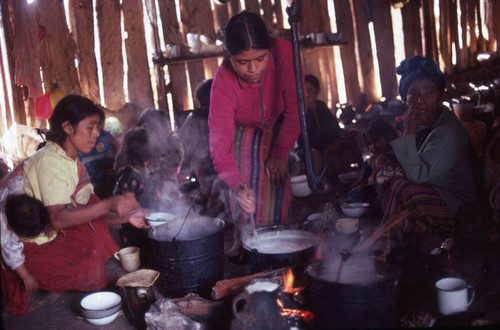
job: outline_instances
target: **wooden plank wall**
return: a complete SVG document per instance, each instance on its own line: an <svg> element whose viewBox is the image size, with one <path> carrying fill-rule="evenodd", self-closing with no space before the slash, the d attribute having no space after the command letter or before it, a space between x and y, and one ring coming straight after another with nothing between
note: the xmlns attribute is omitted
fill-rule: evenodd
<svg viewBox="0 0 500 330"><path fill-rule="evenodd" d="M191 108L194 90L202 80L212 78L222 57L173 62L163 67L167 84L166 88L153 91L151 81L161 82L162 70L151 70L148 65L149 54L146 49L146 31L143 19L143 0L124 0L121 6L119 0L96 0L96 16L100 47L99 57L102 67L102 96L99 87L95 42L93 30L94 18L92 0L68 0L71 30L66 23L63 0L37 0L31 5L36 6L37 23L47 29L46 36L39 41L40 59L45 87L49 88L56 82L64 93L80 93L99 103L103 100L108 109L115 110L122 108L126 101L126 95L141 108L153 106L153 94L162 93L162 108L166 107L164 89L171 96L173 109L182 111ZM337 71L343 70L348 102L358 106L379 101L374 82L380 78L383 96L389 99L397 96L397 82L395 72L394 44L401 41L393 39L391 15L391 0L302 0L303 19L299 24L300 34L331 32L335 28L342 33L346 46L340 46L340 58L336 60L333 46L300 49L305 71L319 77L322 88L320 98L335 104L339 99L339 85ZM435 0L410 0L402 9L405 56L422 54L442 63L442 69L448 74L477 65L475 55L477 51L498 51L500 36L500 0L489 0L486 16L482 18L478 0L461 0L439 1L438 5L440 13L437 22L434 10ZM241 0L231 0L222 5L210 0L179 0L181 17L177 17L175 0L146 1L147 6L155 6L166 44L181 44L181 56L190 55L186 42L186 33L202 34L208 37L215 37L233 14L241 10ZM13 12L16 0L0 0L7 52L2 59L2 82L12 90L12 100L5 95L2 103L2 130L12 123L34 125L34 100L28 97L30 90L14 84L14 66L19 64L13 56L13 32L23 30L23 25L17 25ZM289 18L282 14L281 4L285 0L244 0L246 9L261 13L271 31L282 37L289 38L291 32L283 30L283 23ZM374 69L374 56L368 27L371 22L374 27L377 55L380 72L378 78ZM128 67L128 90L124 90L124 60ZM475 34L477 22L487 22L485 32L481 27L479 35ZM121 26L127 31L128 37L122 41ZM330 17L329 5L334 7L336 17ZM11 81L5 77L8 64ZM487 41L482 35L487 31L490 37ZM14 116L10 116L9 108L15 108ZM456 63L452 62L452 53L456 53ZM121 56L124 43L126 56ZM340 59L342 68L336 66ZM461 33L456 24L462 25ZM442 27L438 33L437 23ZM459 48L459 39L464 40ZM159 45L157 35L155 45Z"/></svg>
<svg viewBox="0 0 500 330"><path fill-rule="evenodd" d="M95 102L100 102L100 97L97 67L97 63L95 55L94 38L94 33L88 33L93 30L93 9L92 0L70 0L69 4L71 9L71 24L73 28L73 34L75 39L76 51L76 56L78 60L78 70L82 94L87 96Z"/></svg>
<svg viewBox="0 0 500 330"><path fill-rule="evenodd" d="M120 24L121 20L119 0L97 0L97 20L100 42L100 53L103 81L104 102L108 108L115 110L121 108L125 102L125 94L123 84L124 77L123 66L122 46L121 29Z"/></svg>

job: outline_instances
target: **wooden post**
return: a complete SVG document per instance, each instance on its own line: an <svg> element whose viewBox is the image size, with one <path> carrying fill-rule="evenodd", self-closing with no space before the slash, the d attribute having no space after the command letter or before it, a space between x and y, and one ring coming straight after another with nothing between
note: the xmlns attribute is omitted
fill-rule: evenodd
<svg viewBox="0 0 500 330"><path fill-rule="evenodd" d="M13 56L13 31L11 23L11 14L8 8L8 0L1 0L0 2L2 17L2 22L4 30L5 39L9 68L9 73L12 81L6 82L6 84L10 84L13 94L13 102L12 106L15 114L17 117L16 122L22 124L26 125L27 123L26 112L24 102L23 91L23 87L15 85L15 74L14 70L15 64Z"/></svg>
<svg viewBox="0 0 500 330"><path fill-rule="evenodd" d="M470 42L468 55L469 59L468 67L472 67L476 66L477 61L476 57L476 53L478 48L478 43L475 32L476 26L476 16L475 11L480 9L476 7L476 0L467 0L467 17L469 28L469 34Z"/></svg>
<svg viewBox="0 0 500 330"><path fill-rule="evenodd" d="M117 110L123 107L125 103L125 98L123 86L124 75L123 64L122 48L120 9L119 0L97 0L96 8L100 43L100 52L102 72L104 100L105 106L112 110Z"/></svg>
<svg viewBox="0 0 500 330"><path fill-rule="evenodd" d="M343 41L347 41L347 45L341 46L340 51L342 62L344 78L346 89L347 100L355 107L360 107L362 102L361 97L361 92L358 79L358 68L356 59L355 46L356 41L353 24L353 20L350 1L340 0L334 0L336 18L338 31L341 31Z"/></svg>
<svg viewBox="0 0 500 330"><path fill-rule="evenodd" d="M275 10L277 23L275 24L279 27L282 27L284 23L283 12L282 14L281 4L281 0L276 0L274 1L275 5Z"/></svg>
<svg viewBox="0 0 500 330"><path fill-rule="evenodd" d="M452 52L454 47L456 53L457 65L458 63L459 51L459 47L458 24L458 13L457 0L451 0L450 3L450 14L449 18L450 26L450 48ZM455 68L452 64L447 72L451 74L455 72Z"/></svg>
<svg viewBox="0 0 500 330"><path fill-rule="evenodd" d="M98 83L97 64L95 55L94 38L94 32L93 7L92 0L70 0L69 4L70 10L70 19L73 29L73 35L75 40L76 52L76 56L78 60L78 69L82 94L98 104L100 104L99 81Z"/></svg>
<svg viewBox="0 0 500 330"><path fill-rule="evenodd" d="M215 3L214 7L215 11L215 17L216 33L218 33L226 24L229 19L228 4L219 4Z"/></svg>
<svg viewBox="0 0 500 330"><path fill-rule="evenodd" d="M360 68L363 81L363 91L367 103L373 103L378 102L378 96L376 95L374 62L368 26L369 22L368 5L367 0L353 0L354 13L358 44L357 46L360 59Z"/></svg>
<svg viewBox="0 0 500 330"><path fill-rule="evenodd" d="M168 65L168 72L170 79L170 81L167 86L167 92L171 92L174 111L180 109L185 109L188 101L188 97L187 80L185 67L185 63L173 63ZM183 45L185 42L182 37L176 14L175 0L167 0L165 1L159 1L159 8L163 29L163 35L167 44L176 44ZM186 48L181 46L181 54L185 56L188 52ZM175 86L171 83L174 76L176 82ZM169 119L174 122L174 117Z"/></svg>
<svg viewBox="0 0 500 330"><path fill-rule="evenodd" d="M128 35L125 41L125 45L128 73L127 77L128 87L128 93L130 102L135 103L143 108L154 107L151 81L151 77L149 73L148 59L144 30L143 8L141 0L129 0L122 3L122 8L124 24L124 29Z"/></svg>
<svg viewBox="0 0 500 330"><path fill-rule="evenodd" d="M382 91L382 95L389 100L394 99L397 94L397 83L395 69L394 42L393 37L393 31L389 0L380 0L371 2L375 36L377 48L377 57L379 65Z"/></svg>
<svg viewBox="0 0 500 330"><path fill-rule="evenodd" d="M495 40L496 38L496 47L495 51L500 53L500 19L498 19L500 16L500 0L494 0L493 5L493 17L494 17L493 21L494 27L493 25Z"/></svg>
<svg viewBox="0 0 500 330"><path fill-rule="evenodd" d="M461 33L462 44L462 48L458 48L457 55L457 70L463 70L467 67L468 59L468 54L467 31L467 5L466 1L460 1L460 9L461 11L460 24L462 28Z"/></svg>
<svg viewBox="0 0 500 330"><path fill-rule="evenodd" d="M168 105L166 97L166 88L165 83L163 66L159 65L154 65L154 76L156 83L157 94L158 108L166 113L168 118ZM158 30L157 13L156 5L154 0L146 0L146 6L148 13L148 18L152 29L153 37L153 42L155 51L154 56L160 56L162 52Z"/></svg>
<svg viewBox="0 0 500 330"><path fill-rule="evenodd" d="M443 71L449 73L452 63L451 59L452 55L450 44L450 22L449 18L450 12L450 1L440 1L439 4L440 9L440 13L439 20L440 18L439 41L439 48L445 67Z"/></svg>
<svg viewBox="0 0 500 330"><path fill-rule="evenodd" d="M180 0L181 12L181 20L184 27L184 31L187 33L194 33L200 35L204 35L208 37L212 36L214 33L213 27L214 27L212 15L207 16L206 13L211 11L210 0ZM191 93L193 98L197 86L205 79L203 60L197 60L195 61L190 61L187 63ZM188 110L187 108L177 110Z"/></svg>
<svg viewBox="0 0 500 330"><path fill-rule="evenodd" d="M421 22L420 21L420 1L411 1L401 9L403 24L404 37L405 53L405 57L409 58L413 56L422 54Z"/></svg>
<svg viewBox="0 0 500 330"><path fill-rule="evenodd" d="M438 63L437 52L437 42L436 35L434 14L433 7L433 0L422 0L422 7L424 19L424 26L425 46L424 55L432 59Z"/></svg>
<svg viewBox="0 0 500 330"><path fill-rule="evenodd" d="M46 89L52 89L52 84L57 83L62 91L66 94L82 94L74 61L76 56L74 41L70 36L68 27L66 22L64 9L62 1L58 0L47 0L42 3L38 3L39 25L46 27L47 33L41 42L44 50L42 53L42 66L44 81Z"/></svg>

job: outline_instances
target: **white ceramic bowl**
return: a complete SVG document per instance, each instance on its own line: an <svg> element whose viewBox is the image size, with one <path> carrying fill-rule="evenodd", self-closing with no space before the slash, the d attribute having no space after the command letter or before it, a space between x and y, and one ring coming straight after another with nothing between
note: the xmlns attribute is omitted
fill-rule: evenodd
<svg viewBox="0 0 500 330"><path fill-rule="evenodd" d="M152 213L148 216L145 218L150 226L153 227L164 224L169 221L174 219L177 217L173 214L164 212L155 212L157 213Z"/></svg>
<svg viewBox="0 0 500 330"><path fill-rule="evenodd" d="M119 313L119 309L118 311L111 315L105 317L99 318L94 318L96 319L90 318L86 318L86 320L90 323L94 325L99 325L99 326L108 324L112 322L118 315Z"/></svg>
<svg viewBox="0 0 500 330"><path fill-rule="evenodd" d="M297 176L293 176L291 177L292 189L292 195L295 197L306 197L310 195L312 191L309 187L306 175L299 175Z"/></svg>
<svg viewBox="0 0 500 330"><path fill-rule="evenodd" d="M96 322L103 322L107 320L107 323L111 322L116 316L116 315L112 318L109 317L118 313L121 308L121 296L116 293L108 291L101 291L90 294L86 296L81 300L79 305L80 311L82 316L91 323Z"/></svg>
<svg viewBox="0 0 500 330"><path fill-rule="evenodd" d="M351 171L353 172L349 172L343 173L338 176L342 184L351 184L357 180L360 176L361 175L359 171Z"/></svg>
<svg viewBox="0 0 500 330"><path fill-rule="evenodd" d="M321 218L322 213L320 212L316 212L318 213L313 213L309 215L306 219L306 221L319 221Z"/></svg>
<svg viewBox="0 0 500 330"><path fill-rule="evenodd" d="M308 216L304 222L302 227L304 230L311 231L315 232L319 230L321 222L320 223L322 213L318 212L319 213L313 213Z"/></svg>
<svg viewBox="0 0 500 330"><path fill-rule="evenodd" d="M344 203L342 204L341 205L341 209L344 214L350 217L356 218L361 216L365 214L369 209L370 204L368 203Z"/></svg>

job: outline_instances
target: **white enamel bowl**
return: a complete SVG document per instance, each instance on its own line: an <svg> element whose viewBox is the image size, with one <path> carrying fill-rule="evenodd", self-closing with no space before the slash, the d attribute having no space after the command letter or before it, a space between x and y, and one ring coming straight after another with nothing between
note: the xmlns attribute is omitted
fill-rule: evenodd
<svg viewBox="0 0 500 330"><path fill-rule="evenodd" d="M169 221L173 220L176 218L174 214L163 212L157 212L155 213L151 213L149 216L145 217L145 218L150 226L153 227L164 224Z"/></svg>
<svg viewBox="0 0 500 330"><path fill-rule="evenodd" d="M368 203L342 203L341 205L341 209L343 213L349 217L357 218L365 214L369 209L370 204Z"/></svg>
<svg viewBox="0 0 500 330"><path fill-rule="evenodd" d="M116 318L121 308L121 297L116 293L108 291L99 291L85 296L80 302L79 307L81 314L89 323L97 325L104 325L109 323Z"/></svg>
<svg viewBox="0 0 500 330"><path fill-rule="evenodd" d="M309 196L312 192L308 185L307 176L305 175L300 175L296 176L292 176L291 178L292 188L292 195L295 197L305 197Z"/></svg>

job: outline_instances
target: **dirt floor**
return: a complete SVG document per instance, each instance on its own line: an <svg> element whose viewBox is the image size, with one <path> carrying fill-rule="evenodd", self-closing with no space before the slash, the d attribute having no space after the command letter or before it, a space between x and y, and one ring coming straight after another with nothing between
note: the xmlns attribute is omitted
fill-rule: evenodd
<svg viewBox="0 0 500 330"><path fill-rule="evenodd" d="M399 292L395 305L395 327L461 326L468 327L483 325L500 325L500 260L497 255L500 250L500 241L486 242L482 240L456 237L450 252L451 267L445 254L431 255L432 248L438 247L446 237L430 237L413 247L394 247L387 261L400 267L401 273L399 284ZM56 294L47 292L39 293L34 297L31 311L25 315L14 315L2 314L3 328L11 330L20 329L136 329L123 312L110 324L100 327L89 324L79 316L78 303L86 293L72 291L61 294ZM434 284L437 279L447 275L460 276L475 288L476 295L468 311L449 317L441 316L437 310ZM326 203L330 202L336 206L341 202L344 190L339 190L326 194L316 192L307 198L293 199L292 204L292 224L299 226L309 214L322 211ZM126 273L121 267L118 261L112 258L106 264L109 285L106 289L123 294L114 284L118 278ZM248 266L244 265L239 266L231 263L226 258L224 266L224 278L233 278L249 274ZM233 226L227 225L224 234L224 248L227 253L233 242ZM149 251L142 251L143 267L153 268L154 264ZM373 220L370 216L362 219L361 223L366 225ZM156 299L163 297L160 291L155 284ZM230 321L230 310L228 310L228 318Z"/></svg>

